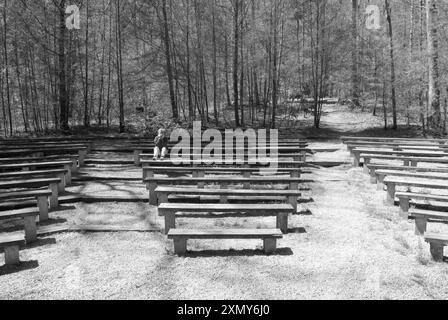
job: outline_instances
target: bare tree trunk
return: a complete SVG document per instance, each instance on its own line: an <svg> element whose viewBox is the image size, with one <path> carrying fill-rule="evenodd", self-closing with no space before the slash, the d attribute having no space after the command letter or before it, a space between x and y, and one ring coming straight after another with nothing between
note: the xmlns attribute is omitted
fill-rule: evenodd
<svg viewBox="0 0 448 320"><path fill-rule="evenodd" d="M394 49L393 38L393 30L391 16L391 9L388 0L385 0L386 11L388 24L389 44L390 53L391 75L391 97L393 117L393 129L396 130L398 129L397 119L396 100L395 73Z"/></svg>
<svg viewBox="0 0 448 320"><path fill-rule="evenodd" d="M438 62L439 58L438 53L438 30L437 32L438 21L437 17L438 15L437 2L433 0L427 0L426 10L427 16L427 39L429 75L428 87L428 102L431 114L429 126L435 131L440 133L442 128L441 123L440 98L439 75L439 71Z"/></svg>
<svg viewBox="0 0 448 320"><path fill-rule="evenodd" d="M236 127L240 127L239 112L239 105L238 101L239 97L238 92L238 70L239 62L238 64L239 48L239 11L240 7L239 2L241 0L234 0L234 45L233 78L234 100L235 125Z"/></svg>

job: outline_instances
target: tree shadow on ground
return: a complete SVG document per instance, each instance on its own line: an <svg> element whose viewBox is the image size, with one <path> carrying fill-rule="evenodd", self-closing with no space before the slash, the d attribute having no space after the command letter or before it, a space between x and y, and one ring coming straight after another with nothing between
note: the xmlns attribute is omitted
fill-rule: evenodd
<svg viewBox="0 0 448 320"><path fill-rule="evenodd" d="M39 264L37 260L33 260L29 261L21 261L20 264L16 265L6 265L0 266L0 277L5 275L12 274L27 270L35 269L39 267Z"/></svg>
<svg viewBox="0 0 448 320"><path fill-rule="evenodd" d="M230 250L211 250L191 251L187 251L185 257L192 258L208 258L225 257L246 256L244 257L263 256L268 256L264 251L259 249L253 250L246 249L240 250L228 249ZM291 248L278 248L274 253L269 255L281 256L290 256L294 254Z"/></svg>

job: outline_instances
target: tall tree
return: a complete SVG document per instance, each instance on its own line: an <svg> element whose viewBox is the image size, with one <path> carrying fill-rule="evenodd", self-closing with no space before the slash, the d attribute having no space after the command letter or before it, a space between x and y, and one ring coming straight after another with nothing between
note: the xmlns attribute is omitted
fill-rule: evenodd
<svg viewBox="0 0 448 320"><path fill-rule="evenodd" d="M427 24L427 41L429 78L428 83L428 102L431 112L429 123L433 130L441 133L442 125L441 121L440 100L439 70L438 37L438 30L437 32L438 24L438 14L437 1L431 0L427 0L426 6Z"/></svg>

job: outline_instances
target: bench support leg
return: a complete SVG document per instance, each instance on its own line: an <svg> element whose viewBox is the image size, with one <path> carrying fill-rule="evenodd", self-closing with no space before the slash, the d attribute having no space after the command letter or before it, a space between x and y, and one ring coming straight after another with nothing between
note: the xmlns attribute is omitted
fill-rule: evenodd
<svg viewBox="0 0 448 320"><path fill-rule="evenodd" d="M297 212L297 209L298 205L297 196L290 196L288 200L291 205L292 205L294 210L293 213L294 214L298 213Z"/></svg>
<svg viewBox="0 0 448 320"><path fill-rule="evenodd" d="M360 166L360 162L359 153L354 153L354 167L358 168Z"/></svg>
<svg viewBox="0 0 448 320"><path fill-rule="evenodd" d="M274 238L265 238L267 239L263 239L263 243L264 251L266 254L271 254L275 252L276 248L276 239Z"/></svg>
<svg viewBox="0 0 448 320"><path fill-rule="evenodd" d="M37 233L36 220L35 216L24 217L25 238L26 242L28 243L33 242L37 240Z"/></svg>
<svg viewBox="0 0 448 320"><path fill-rule="evenodd" d="M80 150L78 151L79 159L79 165L80 167L84 166L85 163L85 159L87 151L85 150Z"/></svg>
<svg viewBox="0 0 448 320"><path fill-rule="evenodd" d="M76 172L72 170L70 166L66 165L68 166L64 166L64 168L66 171L65 178L65 182L67 185L71 185L72 181L72 172Z"/></svg>
<svg viewBox="0 0 448 320"><path fill-rule="evenodd" d="M71 160L72 162L71 166L68 166L64 168L66 169L71 169L72 172L76 173L78 170L78 159L77 157L73 157Z"/></svg>
<svg viewBox="0 0 448 320"><path fill-rule="evenodd" d="M58 198L58 184L54 183L53 183L49 186L52 193L52 194L50 197L50 208L52 209L56 209L59 207Z"/></svg>
<svg viewBox="0 0 448 320"><path fill-rule="evenodd" d="M443 255L444 247L442 244L436 243L430 243L430 251L432 256L434 260L438 262L442 262L443 260Z"/></svg>
<svg viewBox="0 0 448 320"><path fill-rule="evenodd" d="M277 216L276 227L282 231L282 233L286 234L288 231L288 213L278 213Z"/></svg>
<svg viewBox="0 0 448 320"><path fill-rule="evenodd" d="M65 192L66 183L65 178L65 174L58 174L57 177L60 178L61 181L60 182L58 185L58 191L62 193L63 192Z"/></svg>
<svg viewBox="0 0 448 320"><path fill-rule="evenodd" d="M363 167L363 172L367 174L369 174L369 170L368 165L370 164L370 160L369 158L365 158L364 160Z"/></svg>
<svg viewBox="0 0 448 320"><path fill-rule="evenodd" d="M228 203L228 196L226 195L220 195L220 202L221 204L225 204Z"/></svg>
<svg viewBox="0 0 448 320"><path fill-rule="evenodd" d="M401 198L399 199L400 205L400 217L405 218L403 219L408 219L410 203L410 199L406 197L405 198Z"/></svg>
<svg viewBox="0 0 448 320"><path fill-rule="evenodd" d="M387 186L387 204L394 205L395 194L395 190L396 190L395 184L391 183L388 183Z"/></svg>
<svg viewBox="0 0 448 320"><path fill-rule="evenodd" d="M370 178L370 182L373 184L376 184L377 182L377 177L374 169L372 168L373 169L369 169Z"/></svg>
<svg viewBox="0 0 448 320"><path fill-rule="evenodd" d="M175 213L173 212L166 212L164 218L165 216L165 234L169 234L168 233L171 228L175 228Z"/></svg>
<svg viewBox="0 0 448 320"><path fill-rule="evenodd" d="M183 238L175 238L174 241L174 248L175 254L180 255L185 255L187 250L187 239Z"/></svg>
<svg viewBox="0 0 448 320"><path fill-rule="evenodd" d="M140 166L140 154L143 152L140 150L134 150L134 163L136 166Z"/></svg>
<svg viewBox="0 0 448 320"><path fill-rule="evenodd" d="M427 219L425 218L415 217L415 234L418 235L424 235L427 229Z"/></svg>
<svg viewBox="0 0 448 320"><path fill-rule="evenodd" d="M37 202L39 210L39 220L40 222L45 221L47 221L49 217L48 212L48 198L45 196L40 196L37 198Z"/></svg>
<svg viewBox="0 0 448 320"><path fill-rule="evenodd" d="M5 256L5 264L8 265L17 265L20 263L19 254L19 246L10 246L4 248Z"/></svg>
<svg viewBox="0 0 448 320"><path fill-rule="evenodd" d="M157 196L155 192L157 185L155 182L150 182L148 186L149 188L149 201L150 205L157 205Z"/></svg>
<svg viewBox="0 0 448 320"><path fill-rule="evenodd" d="M246 182L243 184L243 188L246 189L251 189L251 185L250 182ZM244 178L250 178L251 176L251 172L244 172L243 175Z"/></svg>

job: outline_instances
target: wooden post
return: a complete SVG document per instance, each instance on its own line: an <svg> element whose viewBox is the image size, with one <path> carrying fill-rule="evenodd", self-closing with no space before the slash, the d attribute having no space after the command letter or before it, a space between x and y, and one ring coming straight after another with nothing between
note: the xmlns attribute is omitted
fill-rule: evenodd
<svg viewBox="0 0 448 320"><path fill-rule="evenodd" d="M17 245L13 246L9 246L4 248L5 256L5 264L8 265L16 265L20 264L19 251L19 246Z"/></svg>
<svg viewBox="0 0 448 320"><path fill-rule="evenodd" d="M263 242L264 252L267 254L271 254L275 252L276 248L276 238L265 238L264 240L263 238Z"/></svg>
<svg viewBox="0 0 448 320"><path fill-rule="evenodd" d="M142 152L142 150L134 150L134 163L136 166L140 166L141 162L140 159L140 155Z"/></svg>
<svg viewBox="0 0 448 320"><path fill-rule="evenodd" d="M52 194L50 197L50 208L53 209L57 209L59 205L58 202L58 184L56 183L51 183L49 187L52 192Z"/></svg>
<svg viewBox="0 0 448 320"><path fill-rule="evenodd" d="M84 149L85 150L80 150L78 151L79 161L79 165L80 167L84 166L85 162L86 154L87 151Z"/></svg>
<svg viewBox="0 0 448 320"><path fill-rule="evenodd" d="M243 184L243 188L246 189L251 189L251 184L250 182L246 182L244 183ZM250 178L251 176L251 172L247 171L246 170L243 174L243 177L246 178Z"/></svg>
<svg viewBox="0 0 448 320"><path fill-rule="evenodd" d="M297 196L289 196L288 202L292 205L294 209L293 213L295 214L297 213L297 209L298 205Z"/></svg>
<svg viewBox="0 0 448 320"><path fill-rule="evenodd" d="M367 174L369 174L369 170L368 166L370 163L371 159L369 158L364 158L363 168L363 172Z"/></svg>
<svg viewBox="0 0 448 320"><path fill-rule="evenodd" d="M415 217L415 234L418 235L424 235L426 231L427 227L427 219L422 217Z"/></svg>
<svg viewBox="0 0 448 320"><path fill-rule="evenodd" d="M165 234L169 234L168 233L171 228L175 228L175 212L171 211L166 211L164 215L165 221Z"/></svg>
<svg viewBox="0 0 448 320"><path fill-rule="evenodd" d="M65 179L65 175L63 172L62 174L58 174L57 177L61 180L58 185L58 191L62 193L63 192L65 192L65 188L66 184Z"/></svg>
<svg viewBox="0 0 448 320"><path fill-rule="evenodd" d="M288 213L285 213L281 212L283 213L278 213L277 216L276 227L282 231L282 233L286 234L288 231Z"/></svg>
<svg viewBox="0 0 448 320"><path fill-rule="evenodd" d="M76 173L78 170L78 158L79 157L75 156L71 158L72 163L71 167L68 166L67 166L69 170L71 168L72 172Z"/></svg>
<svg viewBox="0 0 448 320"><path fill-rule="evenodd" d="M413 167L417 167L418 165L418 161L414 161L416 160L412 161L411 162L411 166Z"/></svg>
<svg viewBox="0 0 448 320"><path fill-rule="evenodd" d="M27 216L25 217L24 218L25 238L25 239L27 243L35 242L37 239L37 233L36 220L35 216Z"/></svg>
<svg viewBox="0 0 448 320"><path fill-rule="evenodd" d="M401 197L399 198L400 206L400 217L407 219L409 218L409 214L410 200L408 197Z"/></svg>
<svg viewBox="0 0 448 320"><path fill-rule="evenodd" d="M71 185L72 181L72 170L70 166L68 165L64 165L64 169L66 170L65 177L65 182L67 185Z"/></svg>
<svg viewBox="0 0 448 320"><path fill-rule="evenodd" d="M385 175L376 174L377 178L377 190L384 190L384 183Z"/></svg>
<svg viewBox="0 0 448 320"><path fill-rule="evenodd" d="M37 203L39 210L39 220L40 222L45 221L47 221L49 217L48 214L48 200L47 196L38 196L37 199Z"/></svg>
<svg viewBox="0 0 448 320"><path fill-rule="evenodd" d="M372 184L376 184L377 182L377 178L375 170L372 168L367 167L369 168L370 180L370 181Z"/></svg>
<svg viewBox="0 0 448 320"><path fill-rule="evenodd" d="M354 158L354 167L358 168L360 165L360 153L358 152L353 151L355 152L353 152Z"/></svg>
<svg viewBox="0 0 448 320"><path fill-rule="evenodd" d="M403 160L404 167L405 166L410 166L410 160Z"/></svg>
<svg viewBox="0 0 448 320"><path fill-rule="evenodd" d="M152 182L147 183L147 186L149 190L149 201L150 205L157 205L157 196L155 192L156 187L157 189L157 183L154 181L150 181Z"/></svg>
<svg viewBox="0 0 448 320"><path fill-rule="evenodd" d="M174 237L174 248L175 254L180 255L185 255L187 250L187 239L185 238L180 238L176 237L175 239Z"/></svg>
<svg viewBox="0 0 448 320"><path fill-rule="evenodd" d="M443 254L444 248L443 244L432 242L430 244L430 251L433 258L436 262L442 262L443 260Z"/></svg>
<svg viewBox="0 0 448 320"><path fill-rule="evenodd" d="M395 193L396 188L394 183L386 183L387 189L387 203L391 205L394 205Z"/></svg>

